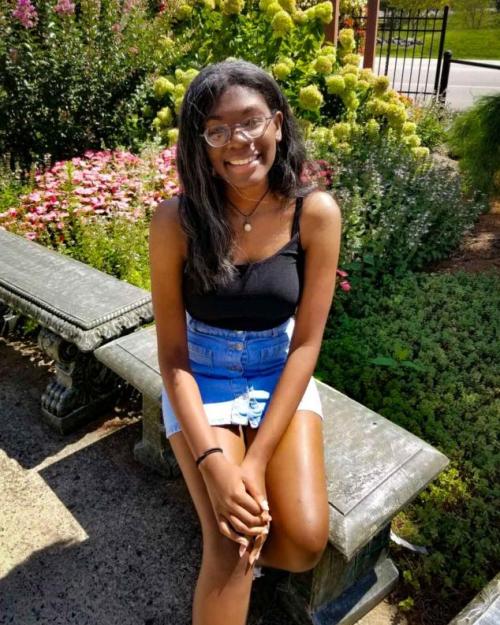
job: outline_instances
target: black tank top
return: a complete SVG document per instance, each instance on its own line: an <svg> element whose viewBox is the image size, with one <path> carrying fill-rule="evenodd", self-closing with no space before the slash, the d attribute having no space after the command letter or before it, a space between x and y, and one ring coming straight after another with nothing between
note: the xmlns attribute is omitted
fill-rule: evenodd
<svg viewBox="0 0 500 625"><path fill-rule="evenodd" d="M257 330L270 329L283 323L295 313L303 289L304 254L300 240L299 219L304 198L298 197L296 201L291 238L283 247L270 257L253 263L235 265L239 273L230 284L201 294L195 292L190 278L184 272L183 281L183 293L185 308L193 318L217 327L238 330Z"/></svg>

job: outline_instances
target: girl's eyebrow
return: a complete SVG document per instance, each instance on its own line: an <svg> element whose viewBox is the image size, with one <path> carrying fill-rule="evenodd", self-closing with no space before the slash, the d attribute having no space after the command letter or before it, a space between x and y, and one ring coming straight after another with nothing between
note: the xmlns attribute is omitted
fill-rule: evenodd
<svg viewBox="0 0 500 625"><path fill-rule="evenodd" d="M244 115L251 112L258 112L264 114L255 106L249 106L247 107L241 111L241 115ZM206 119L206 121L213 120L211 119L217 120L221 120L222 118L221 116L215 115L209 115Z"/></svg>

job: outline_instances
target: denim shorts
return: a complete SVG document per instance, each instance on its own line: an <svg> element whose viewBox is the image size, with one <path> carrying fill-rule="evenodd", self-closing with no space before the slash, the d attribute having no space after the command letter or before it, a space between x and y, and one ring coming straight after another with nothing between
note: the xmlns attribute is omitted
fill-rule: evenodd
<svg viewBox="0 0 500 625"><path fill-rule="evenodd" d="M225 329L209 325L193 318L186 311L188 350L191 369L199 388L206 416L210 425L248 425L253 428L257 428L265 416L271 397L286 363L295 321L293 317L276 327L265 330L253 331ZM297 409L315 411L323 420L321 401L315 380L312 376ZM162 413L167 438L180 431L181 427L173 411L166 390L162 384Z"/></svg>

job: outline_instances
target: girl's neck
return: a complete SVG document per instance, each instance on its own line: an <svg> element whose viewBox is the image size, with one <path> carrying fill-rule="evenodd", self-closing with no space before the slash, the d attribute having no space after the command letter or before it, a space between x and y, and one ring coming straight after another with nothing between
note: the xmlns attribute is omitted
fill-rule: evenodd
<svg viewBox="0 0 500 625"><path fill-rule="evenodd" d="M263 182L250 187L246 187L242 189L236 189L230 186L226 186L225 195L228 203L236 207L242 212L247 213L254 209L257 203L263 198L259 206L258 210L267 206L275 205L278 199L271 191L266 192L269 187L268 180L263 181Z"/></svg>

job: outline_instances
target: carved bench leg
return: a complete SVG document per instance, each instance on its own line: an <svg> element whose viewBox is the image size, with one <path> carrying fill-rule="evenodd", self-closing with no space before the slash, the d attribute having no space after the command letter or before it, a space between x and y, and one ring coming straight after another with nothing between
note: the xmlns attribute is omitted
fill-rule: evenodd
<svg viewBox="0 0 500 625"><path fill-rule="evenodd" d="M161 416L161 408L157 401L143 394L142 408L142 440L137 443L134 448L134 457L143 464L157 471L169 479L175 479L181 475L177 462L165 435L165 431Z"/></svg>
<svg viewBox="0 0 500 625"><path fill-rule="evenodd" d="M41 399L41 410L44 418L54 429L63 434L72 431L82 424L92 421L114 405L122 380L109 369L95 359L91 353L83 353L73 344L56 335L46 328L41 328L38 337L39 347L55 362L56 374L46 387Z"/></svg>
<svg viewBox="0 0 500 625"><path fill-rule="evenodd" d="M362 549L350 561L329 544L319 564L311 571L300 574L289 575L278 587L278 595L291 620L298 625L350 625L355 623L383 599L394 587L398 578L398 572L394 564L388 557L388 551L390 527L390 522Z"/></svg>
<svg viewBox="0 0 500 625"><path fill-rule="evenodd" d="M0 336L7 336L13 333L15 329L21 318L21 314L16 312L4 303L0 302Z"/></svg>

